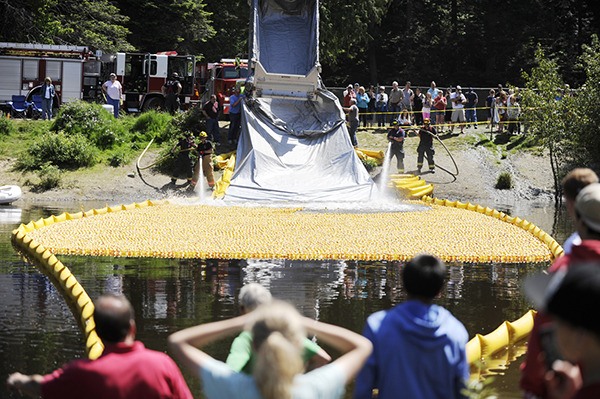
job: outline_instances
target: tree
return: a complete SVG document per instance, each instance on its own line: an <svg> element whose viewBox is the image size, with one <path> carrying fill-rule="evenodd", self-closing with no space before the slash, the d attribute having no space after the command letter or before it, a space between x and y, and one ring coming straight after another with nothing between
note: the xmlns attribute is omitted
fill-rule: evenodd
<svg viewBox="0 0 600 399"><path fill-rule="evenodd" d="M128 26L131 32L129 40L137 50L144 52L154 52L174 50L186 54L200 54L204 47L204 43L214 35L210 13L205 10L206 4L201 0L116 0L124 14L130 18Z"/></svg>
<svg viewBox="0 0 600 399"><path fill-rule="evenodd" d="M109 52L130 50L134 48L127 42L126 37L129 32L125 25L129 19L120 14L119 9L107 0L31 0L27 1L0 0L0 15L4 15L1 33L2 40L22 42L38 42L52 44L62 44L83 45Z"/></svg>

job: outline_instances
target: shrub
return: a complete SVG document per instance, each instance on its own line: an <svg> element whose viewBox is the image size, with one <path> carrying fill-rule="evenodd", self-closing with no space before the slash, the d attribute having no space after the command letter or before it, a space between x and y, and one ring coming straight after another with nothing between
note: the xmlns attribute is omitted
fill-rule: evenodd
<svg viewBox="0 0 600 399"><path fill-rule="evenodd" d="M61 173L58 167L47 163L42 165L38 173L40 181L36 186L37 189L44 190L49 190L57 187L60 185L61 177Z"/></svg>
<svg viewBox="0 0 600 399"><path fill-rule="evenodd" d="M7 136L12 134L15 130L14 124L11 120L6 118L0 112L0 136Z"/></svg>
<svg viewBox="0 0 600 399"><path fill-rule="evenodd" d="M166 142L173 140L185 132L190 131L196 133L206 129L206 122L204 116L200 107L193 107L185 112L177 114L176 116L172 118L171 123L167 125L166 129L164 129L162 134L158 136L156 141L159 143Z"/></svg>
<svg viewBox="0 0 600 399"><path fill-rule="evenodd" d="M497 189L504 190L508 189L512 189L513 187L512 175L508 172L501 172L499 176L498 177L495 187Z"/></svg>
<svg viewBox="0 0 600 399"><path fill-rule="evenodd" d="M81 101L77 101L65 104L61 107L57 117L51 127L54 132L62 131L68 135L75 135L79 134L90 139L95 146L102 149L110 149L117 141L122 140L125 133L122 125L108 112L99 104L89 103Z"/></svg>
<svg viewBox="0 0 600 399"><path fill-rule="evenodd" d="M125 151L119 150L111 155L108 159L108 164L113 167L118 167L128 163L129 162L129 158L128 154L125 153Z"/></svg>
<svg viewBox="0 0 600 399"><path fill-rule="evenodd" d="M40 169L44 164L49 163L60 168L75 169L81 167L92 166L95 162L95 152L88 139L80 134L71 135L67 135L61 132L57 133L50 132L41 136L38 141L31 145L28 151L30 158L29 163L25 162L22 166L28 169Z"/></svg>
<svg viewBox="0 0 600 399"><path fill-rule="evenodd" d="M134 141L148 141L152 138L162 136L172 118L170 114L154 111L148 111L136 118L130 130L134 134Z"/></svg>
<svg viewBox="0 0 600 399"><path fill-rule="evenodd" d="M369 172L376 168L378 165L377 160L373 158L369 157L364 158L366 159L361 159L361 160L367 171L369 171Z"/></svg>

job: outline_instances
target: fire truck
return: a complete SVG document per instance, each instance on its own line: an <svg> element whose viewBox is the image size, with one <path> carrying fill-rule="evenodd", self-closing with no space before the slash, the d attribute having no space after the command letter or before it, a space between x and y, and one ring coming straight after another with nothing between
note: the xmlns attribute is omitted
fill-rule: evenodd
<svg viewBox="0 0 600 399"><path fill-rule="evenodd" d="M209 100L211 95L215 94L220 103L223 107L223 112L226 116L229 112L229 96L232 94L235 87L242 87L248 76L248 59L239 59L223 58L218 62L201 64L200 62L196 64L196 84L201 94L201 102L203 103Z"/></svg>
<svg viewBox="0 0 600 399"><path fill-rule="evenodd" d="M102 85L108 78L109 73L114 72L123 86L124 108L127 112L137 112L153 109L160 109L165 105L161 89L166 80L173 72L177 72L182 85L181 100L186 107L191 104L195 94L194 83L194 55L178 55L174 52L153 54L143 53L126 53L104 54L100 51L93 52L87 47L81 46L50 45L0 42L0 102L10 101L13 95L25 95L27 101L31 101L33 95L38 94L46 76L51 78L56 90L56 95L53 103L58 107L63 103L76 100L103 102Z"/></svg>

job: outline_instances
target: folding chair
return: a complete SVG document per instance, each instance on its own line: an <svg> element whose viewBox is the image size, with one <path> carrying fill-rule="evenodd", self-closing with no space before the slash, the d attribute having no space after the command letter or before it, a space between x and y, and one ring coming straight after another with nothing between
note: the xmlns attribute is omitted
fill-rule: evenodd
<svg viewBox="0 0 600 399"><path fill-rule="evenodd" d="M41 118L42 114L42 96L40 95L34 95L32 96L31 109L31 117L35 119Z"/></svg>
<svg viewBox="0 0 600 399"><path fill-rule="evenodd" d="M25 118L30 104L26 101L26 97L22 95L12 95L12 101L8 102L11 107L11 117L18 117Z"/></svg>

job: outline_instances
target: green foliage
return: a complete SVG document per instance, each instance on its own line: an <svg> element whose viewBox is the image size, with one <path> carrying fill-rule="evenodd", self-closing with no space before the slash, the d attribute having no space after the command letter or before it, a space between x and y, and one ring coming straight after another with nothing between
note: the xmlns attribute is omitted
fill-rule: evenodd
<svg viewBox="0 0 600 399"><path fill-rule="evenodd" d="M513 188L513 184L512 175L508 172L501 172L497 179L496 183L495 188L501 190L506 190L511 189Z"/></svg>
<svg viewBox="0 0 600 399"><path fill-rule="evenodd" d="M190 131L196 134L201 131L205 130L205 120L200 107L193 107L185 112L177 114L171 121L171 122L163 132L161 135L157 136L156 143L169 142L173 142L186 131Z"/></svg>
<svg viewBox="0 0 600 399"><path fill-rule="evenodd" d="M12 134L15 130L15 128L13 122L0 113L0 137L4 136L8 136Z"/></svg>
<svg viewBox="0 0 600 399"><path fill-rule="evenodd" d="M61 172L58 167L48 163L43 164L38 172L38 176L40 181L35 187L36 189L46 191L55 188L59 186L61 181Z"/></svg>
<svg viewBox="0 0 600 399"><path fill-rule="evenodd" d="M363 159L361 158L362 163L366 169L369 172L375 169L378 165L377 160L373 158L369 157L367 157Z"/></svg>
<svg viewBox="0 0 600 399"><path fill-rule="evenodd" d="M142 114L134 120L135 121L130 130L134 135L135 141L148 141L154 137L158 137L162 136L172 118L170 114L162 112L150 111Z"/></svg>
<svg viewBox="0 0 600 399"><path fill-rule="evenodd" d="M91 166L95 163L95 150L87 138L80 134L67 135L62 132L56 133L50 132L43 135L28 148L28 156L20 161L19 167L23 169L40 169L43 165L48 164L61 168L70 169Z"/></svg>
<svg viewBox="0 0 600 399"><path fill-rule="evenodd" d="M58 115L51 128L53 131L63 131L69 135L75 135L80 134L86 137L96 146L101 149L110 149L118 142L123 140L124 130L117 120L100 105L81 101L77 101L65 104L61 107Z"/></svg>
<svg viewBox="0 0 600 399"><path fill-rule="evenodd" d="M120 150L119 150L111 154L108 158L108 164L113 167L118 167L126 164L130 161L129 155L126 151Z"/></svg>

